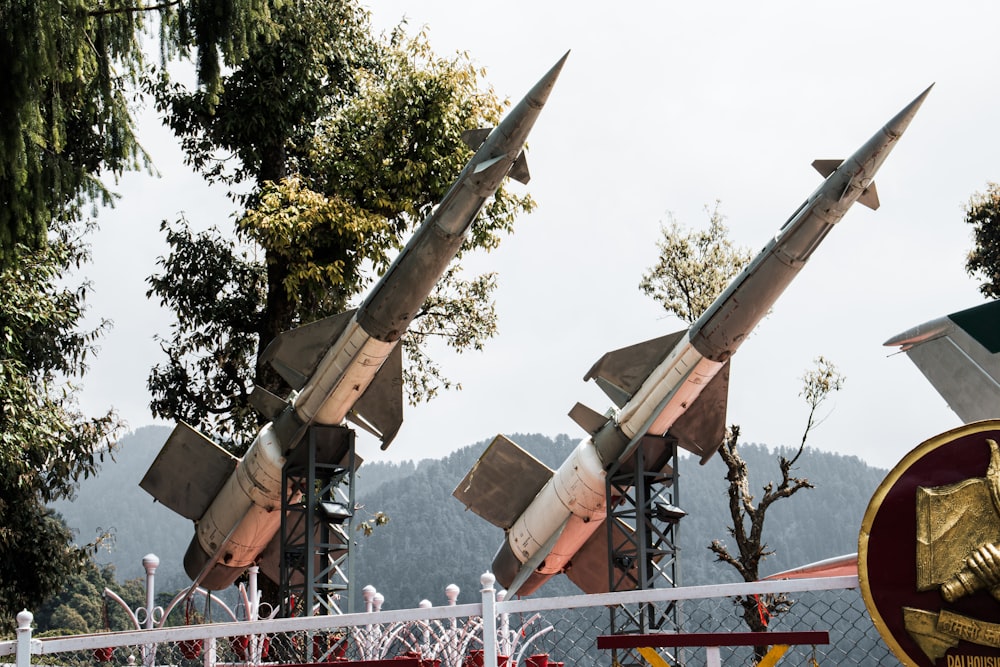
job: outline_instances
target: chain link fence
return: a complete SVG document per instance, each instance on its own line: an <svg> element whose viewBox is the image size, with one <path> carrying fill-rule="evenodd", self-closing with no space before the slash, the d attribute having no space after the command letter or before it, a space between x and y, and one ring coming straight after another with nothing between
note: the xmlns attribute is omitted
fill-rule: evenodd
<svg viewBox="0 0 1000 667"><path fill-rule="evenodd" d="M33 639L23 622L17 641L0 642L0 661L10 664L76 665L214 667L233 665L293 665L410 658L409 665L421 667L484 667L484 656L497 654L497 667L581 667L647 664L636 652L597 650L597 636L614 633L612 625L624 617L639 623L645 632L672 632L674 619L683 633L746 632L738 597L784 593L793 601L788 612L770 619L769 631L828 630L831 644L822 646L793 646L780 664L804 665L815 659L819 665L900 665L881 640L865 608L854 576L833 579L769 582L506 601L494 601L491 585L484 585L484 603L394 611L235 623L221 623L86 636ZM689 648L661 653L669 665L705 666L705 650ZM722 648L722 664L754 665L752 647ZM496 610L496 641L485 636L483 610Z"/></svg>

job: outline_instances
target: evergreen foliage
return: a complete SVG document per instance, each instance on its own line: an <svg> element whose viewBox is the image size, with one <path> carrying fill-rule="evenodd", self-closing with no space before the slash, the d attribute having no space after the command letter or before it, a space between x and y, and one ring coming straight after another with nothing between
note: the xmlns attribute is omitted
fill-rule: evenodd
<svg viewBox="0 0 1000 667"><path fill-rule="evenodd" d="M464 509L450 494L489 443L487 439L439 459L416 462L366 462L357 474L358 520L366 520L376 510L385 510L390 520L367 537L356 531L352 532L357 548L354 556L355 610L364 609L360 588L370 583L386 596L385 609L414 608L425 597L436 605L445 604L444 587L453 582L461 587L460 604L478 601L479 576L489 568L503 532ZM188 581L182 567L183 554L194 533L191 523L152 501L137 485L170 431L164 427L145 427L124 438L113 462L104 465L98 478L84 481L75 503L62 501L56 506L82 538L97 532L112 531L116 538L110 550L98 553L98 562L114 564L116 573L128 577L142 575L141 557L152 551L162 559L157 574L157 590L167 593L179 589ZM815 561L856 551L861 520L869 499L886 473L856 458L806 448L795 472L811 481L817 488L797 497L794 503L777 503L770 509L761 539L776 552L761 563L761 576ZM709 548L714 539L727 539L729 524L726 465L716 456L702 467L694 457L683 456L679 467L678 502L689 513L678 525L681 585L737 582L741 579L731 567L716 562ZM741 443L740 452L749 467L749 489L759 491L778 473L776 457L792 458L797 448ZM513 434L512 439L552 468L559 465L577 444L571 437ZM554 577L536 595L549 596L580 593L565 577Z"/></svg>
<svg viewBox="0 0 1000 667"><path fill-rule="evenodd" d="M0 252L0 267L15 260L17 244L34 251L45 245L52 220L74 220L85 202L111 203L112 195L100 178L106 173L114 176L149 163L135 135L131 98L145 70L140 38L159 20L163 57L196 51L201 84L210 98L218 89L220 62L235 63L247 54L247 42L253 35L270 34L268 0L175 0L147 5L138 0L10 0L0 5L0 77L6 92L0 99Z"/></svg>

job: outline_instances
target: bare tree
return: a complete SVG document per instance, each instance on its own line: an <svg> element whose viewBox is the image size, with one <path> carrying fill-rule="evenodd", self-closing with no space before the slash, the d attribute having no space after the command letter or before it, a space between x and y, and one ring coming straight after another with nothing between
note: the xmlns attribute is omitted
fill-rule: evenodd
<svg viewBox="0 0 1000 667"><path fill-rule="evenodd" d="M719 453L727 468L729 508L732 522L729 532L734 539L738 551L732 552L721 540L714 540L708 548L716 555L716 560L731 565L746 582L758 581L760 564L766 557L774 553L762 539L767 510L778 500L790 497L802 489L814 488L808 479L794 476L794 467L804 450L810 432L822 422L817 413L818 409L831 394L841 389L845 379L831 362L821 356L816 359L814 368L804 373L802 393L809 407L808 417L798 449L790 459L779 455L780 483L768 482L763 488L763 494L758 501L751 491L748 466L738 451L740 428L737 424L730 427ZM744 619L751 631L760 632L766 631L769 619L788 610L792 601L783 594L738 597ZM763 654L767 647L758 647L759 656Z"/></svg>

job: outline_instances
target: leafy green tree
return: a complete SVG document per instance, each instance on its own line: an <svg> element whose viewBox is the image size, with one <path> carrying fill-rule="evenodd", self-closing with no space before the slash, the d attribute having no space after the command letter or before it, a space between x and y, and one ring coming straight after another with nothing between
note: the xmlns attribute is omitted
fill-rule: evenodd
<svg viewBox="0 0 1000 667"><path fill-rule="evenodd" d="M66 577L62 589L56 594L51 596L40 606L33 610L36 630L38 634L54 635L61 634L79 634L100 632L111 628L110 619L106 617L109 611L102 602L104 587L115 588L114 570L112 566L99 567L89 558L81 566Z"/></svg>
<svg viewBox="0 0 1000 667"><path fill-rule="evenodd" d="M258 354L282 331L346 309L383 269L414 228L441 198L472 153L460 140L463 130L497 123L503 107L492 90L481 90L482 73L465 56L435 57L422 34L410 39L398 30L384 43L372 37L367 14L352 0L335 2L299 1L272 11L277 39L259 39L249 44L250 57L223 79L217 102L211 108L204 93L162 81L155 88L158 104L186 150L189 161L211 181L229 184L246 210L237 219L234 241L218 229L194 234L183 221L164 224L172 253L160 261L161 272L151 277L149 293L175 312L177 322L163 346L168 358L149 375L154 415L173 420L181 419L211 432L240 452L255 432L256 420L246 400L254 383L282 396L288 390L271 369L256 367ZM423 352L425 340L441 336L456 350L479 348L495 331L495 315L489 298L496 283L492 275L464 279L456 264L425 305L403 343L409 361L405 377L411 401L426 399L451 383ZM534 206L530 198L501 190L486 207L467 246L491 250L510 229L517 214Z"/></svg>
<svg viewBox="0 0 1000 667"><path fill-rule="evenodd" d="M120 427L113 411L94 419L81 414L74 401L75 380L82 376L104 324L91 331L81 327L86 286L74 289L67 286L66 273L86 259L86 252L79 239L54 235L48 245L33 251L20 246L12 266L0 272L0 617L11 620L21 608L33 608L59 588L63 577L87 559L86 549L73 546L67 527L45 507L54 500L70 496L79 480L95 473Z"/></svg>
<svg viewBox="0 0 1000 667"><path fill-rule="evenodd" d="M112 195L100 178L105 172L114 175L149 163L135 136L130 97L144 70L141 35L158 24L163 57L180 53L197 53L199 80L210 100L218 91L220 62L234 64L245 56L250 36L271 34L268 0L173 0L145 5L139 0L9 0L0 5L0 81L4 81L4 95L0 97L0 202L0 266L16 259L18 243L34 250L44 245L51 220L71 218L79 212L79 205L91 201L110 203Z"/></svg>
<svg viewBox="0 0 1000 667"><path fill-rule="evenodd" d="M1000 183L987 183L986 192L973 194L965 208L965 222L973 226L974 247L967 255L966 269L970 276L982 280L979 289L982 294L991 298L1000 298Z"/></svg>

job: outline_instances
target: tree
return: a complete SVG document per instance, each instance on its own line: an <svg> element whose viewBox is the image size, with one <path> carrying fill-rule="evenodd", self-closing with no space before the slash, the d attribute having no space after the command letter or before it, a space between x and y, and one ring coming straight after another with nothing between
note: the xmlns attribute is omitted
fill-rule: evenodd
<svg viewBox="0 0 1000 667"><path fill-rule="evenodd" d="M130 96L142 75L144 63L140 37L151 28L153 15L158 19L163 57L181 52L197 54L199 79L210 99L218 90L220 62L235 63L245 56L247 42L252 35L270 35L268 0L168 0L145 5L138 0L9 0L0 7L0 77L6 88L0 103L0 258L0 267L16 259L18 244L34 251L45 244L51 221L73 219L87 201L110 203L114 196L100 179L106 172L116 177L126 170L150 164L134 133Z"/></svg>
<svg viewBox="0 0 1000 667"><path fill-rule="evenodd" d="M255 383L277 394L289 393L282 380L268 368L256 367L257 356L276 335L293 327L341 311L387 267L392 254L443 195L472 153L460 140L463 130L497 122L503 107L491 90L480 90L481 72L465 56L435 57L423 34L411 39L398 30L384 44L371 37L367 14L354 1L289 3L272 12L278 38L252 41L247 61L222 79L221 91L211 110L204 94L161 80L155 88L159 107L184 145L189 161L211 181L245 189L233 197L246 208L236 221L235 241L219 230L193 234L184 222L164 224L172 252L160 262L161 272L151 277L149 294L174 311L176 320L171 337L162 341L168 360L154 368L149 378L154 415L195 424L241 453L258 425L246 399ZM455 349L479 348L495 331L495 317L489 298L495 284L491 275L464 280L455 264L423 308L403 345L409 361L405 375L411 401L426 399L450 384L420 345L430 337L442 337ZM532 199L501 190L486 207L467 246L491 249L512 226L517 213L532 208Z"/></svg>
<svg viewBox="0 0 1000 667"><path fill-rule="evenodd" d="M777 458L782 479L776 486L773 481L763 486L763 493L758 502L751 491L748 466L738 451L740 428L737 424L730 427L719 453L727 467L728 503L732 525L729 529L739 551L733 554L721 540L714 540L708 548L716 555L716 560L731 565L746 582L758 581L761 561L773 553L764 541L764 524L767 511L777 501L790 497L802 489L815 488L807 479L795 477L792 472L805 447L808 435L822 421L817 419L817 409L832 393L841 390L844 379L831 362L822 357L817 357L814 369L806 372L801 393L809 406L809 412L798 450L790 459L783 456ZM751 631L765 632L770 618L788 610L792 601L783 594L770 594L762 596L739 597L737 601L743 608L743 617ZM761 657L766 647L759 647Z"/></svg>
<svg viewBox="0 0 1000 667"><path fill-rule="evenodd" d="M0 617L10 621L21 608L33 608L61 587L63 578L89 557L85 548L73 546L67 527L44 506L51 501L71 496L78 481L95 473L121 426L113 412L91 419L80 413L74 400L75 379L81 377L105 323L92 330L81 329L86 284L75 290L66 286L66 272L85 261L87 251L79 239L64 235L54 236L46 246L35 250L19 247L10 267L0 272L0 585Z"/></svg>
<svg viewBox="0 0 1000 667"><path fill-rule="evenodd" d="M1000 298L1000 184L988 182L986 192L973 194L965 208L965 222L973 226L974 247L967 255L966 270L970 276L983 280L979 288L983 295L992 298Z"/></svg>
<svg viewBox="0 0 1000 667"><path fill-rule="evenodd" d="M713 209L704 208L709 214L709 229L701 231L688 231L669 213L670 227L661 226L662 239L656 244L660 252L657 263L643 274L640 289L662 305L665 310L692 325L753 257L748 249L735 247L728 237L728 231L717 201Z"/></svg>
<svg viewBox="0 0 1000 667"><path fill-rule="evenodd" d="M115 196L101 178L150 164L136 138L132 116L135 89L145 68L140 39L157 17L163 59L182 53L198 57L198 81L209 102L218 94L221 62L233 65L246 55L249 37L272 35L269 0L167 0L143 6L138 0L11 0L0 5L0 77L6 88L0 103L0 297L0 612L9 621L22 607L34 607L62 586L69 574L88 563L87 549L75 546L65 526L44 507L50 501L71 496L77 481L92 474L110 448L120 425L113 412L92 419L80 413L73 394L106 322L89 331L81 327L87 286L71 289L69 271L86 262L87 205L109 204ZM65 623L78 624L82 618L65 613Z"/></svg>
<svg viewBox="0 0 1000 667"><path fill-rule="evenodd" d="M690 324L696 321L752 258L748 250L735 247L727 237L728 232L717 203L710 213L708 231L689 232L672 217L670 227L662 227L663 237L658 244L661 253L657 264L644 274L640 288L662 304L667 311ZM709 547L720 561L731 564L746 581L757 581L760 561L771 553L763 542L764 519L768 508L779 499L789 497L802 488L811 488L809 481L792 476L793 467L804 449L809 432L817 425L816 410L830 393L840 389L843 379L831 363L820 357L815 370L806 373L802 394L811 408L798 452L790 459L778 457L783 480L776 486L771 482L764 487L764 495L757 505L749 486L749 469L738 451L739 425L731 426L719 450L719 455L726 464L730 513L733 524L729 531L736 540L740 554L733 556L721 541L715 539ZM756 598L740 599L744 618L751 629L757 631L765 630L768 616L786 610L789 601L781 596L772 596L760 601Z"/></svg>

